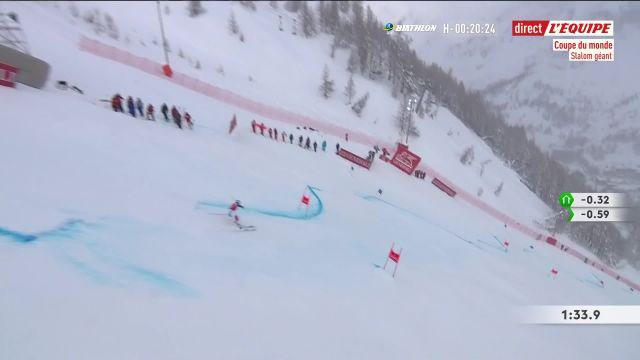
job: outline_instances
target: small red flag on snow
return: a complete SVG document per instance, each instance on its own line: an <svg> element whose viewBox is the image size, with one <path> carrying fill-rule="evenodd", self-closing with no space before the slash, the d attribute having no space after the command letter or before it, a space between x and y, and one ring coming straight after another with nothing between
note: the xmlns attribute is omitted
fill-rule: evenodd
<svg viewBox="0 0 640 360"><path fill-rule="evenodd" d="M395 242L393 242L387 258L383 267L385 270L389 260L390 258L395 264L394 270L392 276L395 277L400 258L402 251L402 247L398 252L394 251L394 248Z"/></svg>
<svg viewBox="0 0 640 360"><path fill-rule="evenodd" d="M504 242L504 246L507 247L508 247L510 243L508 242L510 241L506 240Z"/></svg>
<svg viewBox="0 0 640 360"><path fill-rule="evenodd" d="M310 199L308 195L304 194L301 199L301 202L306 205L309 206L310 202Z"/></svg>
<svg viewBox="0 0 640 360"><path fill-rule="evenodd" d="M400 259L400 253L395 253L393 249L391 249L388 255L389 259L390 259L395 262L398 263Z"/></svg>
<svg viewBox="0 0 640 360"><path fill-rule="evenodd" d="M552 267L551 272L554 276L558 275L558 270L556 268L553 268Z"/></svg>

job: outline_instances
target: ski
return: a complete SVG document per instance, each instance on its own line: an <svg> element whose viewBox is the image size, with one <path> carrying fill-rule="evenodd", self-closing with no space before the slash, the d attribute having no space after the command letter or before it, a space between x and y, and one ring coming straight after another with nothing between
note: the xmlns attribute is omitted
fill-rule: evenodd
<svg viewBox="0 0 640 360"><path fill-rule="evenodd" d="M251 225L241 225L237 224L238 228L240 231L254 231L258 229L255 226Z"/></svg>

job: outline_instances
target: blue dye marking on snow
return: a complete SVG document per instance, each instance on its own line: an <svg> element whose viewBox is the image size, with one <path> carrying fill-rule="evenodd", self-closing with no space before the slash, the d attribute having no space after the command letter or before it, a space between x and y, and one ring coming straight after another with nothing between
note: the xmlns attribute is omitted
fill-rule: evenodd
<svg viewBox="0 0 640 360"><path fill-rule="evenodd" d="M89 226L86 222L80 219L71 219L66 221L61 225L56 228L42 232L36 234L38 238L49 237L69 237L75 235L84 227Z"/></svg>
<svg viewBox="0 0 640 360"><path fill-rule="evenodd" d="M90 250L92 254L102 261L116 266L146 281L157 285L170 291L186 295L192 295L196 293L186 286L162 273L148 269L106 256L99 251L93 243L85 240L81 242ZM6 237L20 243L28 243L48 238L59 237L63 238L76 236L83 228L91 227L92 225L80 219L69 219L59 226L52 229L35 233L20 232L0 227L0 237ZM90 278L100 284L108 284L113 283L110 276L92 268L89 264L67 254L65 254L61 257L69 264L84 275Z"/></svg>
<svg viewBox="0 0 640 360"><path fill-rule="evenodd" d="M168 276L162 273L135 265L127 263L121 263L120 266L124 269L134 274L140 278L148 282L153 283L173 292L188 296L195 295L195 291L194 291L180 282L171 278Z"/></svg>
<svg viewBox="0 0 640 360"><path fill-rule="evenodd" d="M486 242L482 240L478 239L475 240L487 246L505 253L507 253L507 248L502 244L498 238L494 235L493 237L497 242L500 245L496 245L493 243Z"/></svg>
<svg viewBox="0 0 640 360"><path fill-rule="evenodd" d="M504 247L500 247L488 242L482 241L484 240L476 239L477 242L484 244L484 245L502 252L507 252L505 248Z"/></svg>
<svg viewBox="0 0 640 360"><path fill-rule="evenodd" d="M19 232L4 228L0 227L0 236L5 237L7 237L17 242L26 243L33 241L37 239L36 235Z"/></svg>
<svg viewBox="0 0 640 360"><path fill-rule="evenodd" d="M324 205L321 199L315 191L322 191L315 187L307 186L311 194L315 199L317 201L312 201L312 205L309 207L309 211L298 208L297 210L283 211L264 209L258 208L246 207L241 211L248 213L256 213L269 216L300 220L308 220L319 216L324 210ZM228 202L223 203L217 202L199 201L196 207L198 209L203 207L228 209L230 205ZM224 214L214 214L217 215L226 215Z"/></svg>
<svg viewBox="0 0 640 360"><path fill-rule="evenodd" d="M595 286L593 287L604 288L604 285L601 279L594 274L592 272L591 275L598 281L594 281L590 279L578 279L583 282Z"/></svg>
<svg viewBox="0 0 640 360"><path fill-rule="evenodd" d="M32 242L42 238L51 237L65 237L70 236L78 232L83 227L88 225L86 222L80 219L69 219L59 226L55 228L37 233L32 233L20 232L0 227L0 236L7 237L17 242L26 243Z"/></svg>
<svg viewBox="0 0 640 360"><path fill-rule="evenodd" d="M411 211L397 206L391 203L376 196L361 194L355 194L365 200L370 201L376 201L381 202L402 212L406 213L415 217L454 236L459 239L475 247L480 250L484 250L482 248L473 242L448 229L443 226L423 217L422 216Z"/></svg>
<svg viewBox="0 0 640 360"><path fill-rule="evenodd" d="M100 284L105 285L110 283L109 277L106 275L94 269L84 262L70 256L64 256L64 260L70 264L77 270L94 281Z"/></svg>

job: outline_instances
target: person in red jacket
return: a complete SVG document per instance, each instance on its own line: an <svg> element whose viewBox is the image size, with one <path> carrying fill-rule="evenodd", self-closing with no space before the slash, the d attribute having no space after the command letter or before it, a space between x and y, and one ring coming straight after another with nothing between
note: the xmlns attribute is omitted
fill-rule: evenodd
<svg viewBox="0 0 640 360"><path fill-rule="evenodd" d="M236 226L239 222L239 218L237 214L238 207L239 208L244 208L239 200L237 200L233 203L232 203L229 209L229 211L228 216L233 219L234 223L236 223Z"/></svg>
<svg viewBox="0 0 640 360"><path fill-rule="evenodd" d="M113 111L118 112L124 112L122 107L122 103L123 97L119 94L115 94L112 98L111 102Z"/></svg>
<svg viewBox="0 0 640 360"><path fill-rule="evenodd" d="M179 128L182 129L181 115L180 113L174 105L171 110L171 113L174 121Z"/></svg>
<svg viewBox="0 0 640 360"><path fill-rule="evenodd" d="M154 112L154 108L152 104L148 104L146 111L146 119L148 120L155 121Z"/></svg>
<svg viewBox="0 0 640 360"><path fill-rule="evenodd" d="M185 120L189 128L189 129L193 129L193 124L191 116L188 112L185 112L184 117Z"/></svg>

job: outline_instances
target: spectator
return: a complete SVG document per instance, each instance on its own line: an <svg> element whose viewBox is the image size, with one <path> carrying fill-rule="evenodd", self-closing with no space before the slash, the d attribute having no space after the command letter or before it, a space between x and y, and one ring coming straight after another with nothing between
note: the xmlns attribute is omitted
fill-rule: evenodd
<svg viewBox="0 0 640 360"><path fill-rule="evenodd" d="M168 107L166 103L163 103L162 108L161 106L161 111L164 116L165 121L168 122L169 122L168 113Z"/></svg>
<svg viewBox="0 0 640 360"><path fill-rule="evenodd" d="M281 135L282 139L283 140L281 141L286 143L286 137L287 139L286 132L283 131Z"/></svg>
<svg viewBox="0 0 640 360"><path fill-rule="evenodd" d="M301 134L298 139L299 141L299 146L302 147L303 141L303 137Z"/></svg>
<svg viewBox="0 0 640 360"><path fill-rule="evenodd" d="M313 145L314 152L317 152L317 145L318 145L316 141L315 142L314 140Z"/></svg>
<svg viewBox="0 0 640 360"><path fill-rule="evenodd" d="M323 152L327 151L326 150L327 143L325 139L324 141L323 139L321 147Z"/></svg>
<svg viewBox="0 0 640 360"><path fill-rule="evenodd" d="M191 116L188 112L185 112L184 118L189 128L189 129L193 129L193 124Z"/></svg>
<svg viewBox="0 0 640 360"><path fill-rule="evenodd" d="M271 128L269 128L268 131L270 138L273 138L273 129Z"/></svg>
<svg viewBox="0 0 640 360"><path fill-rule="evenodd" d="M171 112L173 119L173 120L177 126L181 129L182 129L181 115L175 106L173 106Z"/></svg>
<svg viewBox="0 0 640 360"><path fill-rule="evenodd" d="M345 139L348 143L349 139L349 134L347 133L345 133Z"/></svg>
<svg viewBox="0 0 640 360"><path fill-rule="evenodd" d="M264 132L265 128L266 128L264 123L261 123L259 127L260 127L261 135L264 136Z"/></svg>
<svg viewBox="0 0 640 360"><path fill-rule="evenodd" d="M336 143L336 153L339 153L340 149L340 144L338 143Z"/></svg>
<svg viewBox="0 0 640 360"><path fill-rule="evenodd" d="M139 98L137 98L136 104L136 108L137 108L141 118L145 117L144 116L144 105L141 99Z"/></svg>
<svg viewBox="0 0 640 360"><path fill-rule="evenodd" d="M123 98L120 94L116 93L112 98L111 102L113 111L118 112L123 112L122 102Z"/></svg>
<svg viewBox="0 0 640 360"><path fill-rule="evenodd" d="M290 144L294 143L293 142L293 138L294 138L293 134L290 134L289 136Z"/></svg>
<svg viewBox="0 0 640 360"><path fill-rule="evenodd" d="M146 117L147 120L155 121L154 114L154 108L152 104L148 104L147 108Z"/></svg>
<svg viewBox="0 0 640 360"><path fill-rule="evenodd" d="M278 132L276 128L274 128L274 138L277 142L278 140Z"/></svg>
<svg viewBox="0 0 640 360"><path fill-rule="evenodd" d="M254 118L251 123L252 130L255 135L256 132L256 126L257 124Z"/></svg>
<svg viewBox="0 0 640 360"><path fill-rule="evenodd" d="M134 100L133 99L130 95L127 99L127 103L128 111L131 116L136 117Z"/></svg>
<svg viewBox="0 0 640 360"><path fill-rule="evenodd" d="M310 144L310 139L308 136L305 143L305 149L310 150L311 142Z"/></svg>

